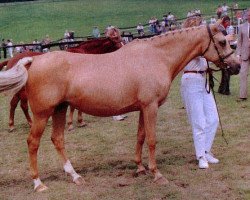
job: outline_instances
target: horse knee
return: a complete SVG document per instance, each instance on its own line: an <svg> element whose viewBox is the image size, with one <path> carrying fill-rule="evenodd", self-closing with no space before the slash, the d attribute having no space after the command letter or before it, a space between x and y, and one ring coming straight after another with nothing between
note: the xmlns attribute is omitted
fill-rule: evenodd
<svg viewBox="0 0 250 200"><path fill-rule="evenodd" d="M64 142L62 138L54 137L52 135L51 140L52 141L54 145L57 150L61 150L64 149Z"/></svg>
<svg viewBox="0 0 250 200"><path fill-rule="evenodd" d="M150 150L152 150L150 149L154 150L156 146L156 142L155 139L151 139L147 140L147 143Z"/></svg>
<svg viewBox="0 0 250 200"><path fill-rule="evenodd" d="M36 140L32 137L28 137L27 141L29 152L32 153L37 152L37 151L39 147L39 140Z"/></svg>

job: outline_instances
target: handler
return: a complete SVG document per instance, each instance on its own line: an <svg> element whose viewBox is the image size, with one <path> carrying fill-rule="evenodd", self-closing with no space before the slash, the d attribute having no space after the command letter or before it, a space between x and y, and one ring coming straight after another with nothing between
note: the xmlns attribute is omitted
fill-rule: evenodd
<svg viewBox="0 0 250 200"><path fill-rule="evenodd" d="M207 63L204 57L197 57L188 63L184 70L181 81L181 90L182 96L190 123L192 127L193 138L196 155L196 157L199 162L199 168L204 169L209 167L208 163L219 163L219 160L212 155L211 150L218 125L219 121L218 114L213 94L212 93L208 93L205 87L206 77ZM202 24L202 18L199 16L189 17L184 23L183 26L185 28L189 27L198 26Z"/></svg>

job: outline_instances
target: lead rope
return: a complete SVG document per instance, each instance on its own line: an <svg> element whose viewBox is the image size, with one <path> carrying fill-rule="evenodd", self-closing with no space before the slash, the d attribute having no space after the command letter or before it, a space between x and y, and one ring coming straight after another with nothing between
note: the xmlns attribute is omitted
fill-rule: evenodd
<svg viewBox="0 0 250 200"><path fill-rule="evenodd" d="M218 107L217 102L215 95L214 88L213 90L214 86L214 78L217 82L218 81L213 75L213 71L220 71L220 68L219 70L215 70L211 68L210 69L209 62L206 60L208 68L206 74L206 76L205 87L208 94L209 92L210 94L211 90L214 97L216 108L218 115L220 125L222 134L222 136L227 145L228 145L228 142L226 138L225 137L224 131L222 125L221 119Z"/></svg>

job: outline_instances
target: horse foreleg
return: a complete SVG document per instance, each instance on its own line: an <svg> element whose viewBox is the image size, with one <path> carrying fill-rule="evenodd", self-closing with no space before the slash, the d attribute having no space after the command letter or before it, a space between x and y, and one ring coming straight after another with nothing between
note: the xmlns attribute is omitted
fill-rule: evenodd
<svg viewBox="0 0 250 200"><path fill-rule="evenodd" d="M149 168L154 175L154 182L161 184L167 184L168 182L166 178L161 174L157 167L156 162L155 154L156 142L156 136L155 132L156 128L156 123L158 107L158 103L154 103L145 107L142 112L143 112L144 124L146 136L146 140L148 145L149 151Z"/></svg>
<svg viewBox="0 0 250 200"><path fill-rule="evenodd" d="M70 105L70 111L68 119L68 131L70 131L74 129L73 122L73 116L75 108L76 107L74 107Z"/></svg>
<svg viewBox="0 0 250 200"><path fill-rule="evenodd" d="M41 181L38 175L37 155L37 152L40 144L40 140L45 128L46 124L48 120L49 116L45 116L41 117L37 115L34 115L34 121L31 128L29 136L27 140L29 152L30 164L31 173L34 183L34 190L37 191L42 191L47 189L47 188Z"/></svg>
<svg viewBox="0 0 250 200"><path fill-rule="evenodd" d="M74 182L78 185L85 183L81 176L76 173L73 167L70 162L65 153L64 134L64 130L66 122L66 118L67 106L66 104L60 104L55 110L53 116L52 114L53 126L53 130L52 134L51 139L57 151L61 157L63 161L64 165L64 169L66 173L70 174L72 177Z"/></svg>
<svg viewBox="0 0 250 200"><path fill-rule="evenodd" d="M29 125L31 126L32 125L32 121L30 115L29 116L28 106L28 102L27 98L25 99L21 99L21 107L24 113Z"/></svg>
<svg viewBox="0 0 250 200"><path fill-rule="evenodd" d="M15 110L17 106L20 99L18 95L16 93L11 100L10 103L10 108L9 123L9 130L10 132L14 130L14 120Z"/></svg>
<svg viewBox="0 0 250 200"><path fill-rule="evenodd" d="M146 170L142 163L142 149L145 139L145 134L144 123L143 114L144 113L140 112L139 121L137 137L137 141L136 150L135 161L137 165L138 169L137 168L136 174L138 174L138 175L142 173L145 173L146 171Z"/></svg>
<svg viewBox="0 0 250 200"><path fill-rule="evenodd" d="M78 110L78 125L79 127L83 127L87 125L84 121L82 115L82 111Z"/></svg>

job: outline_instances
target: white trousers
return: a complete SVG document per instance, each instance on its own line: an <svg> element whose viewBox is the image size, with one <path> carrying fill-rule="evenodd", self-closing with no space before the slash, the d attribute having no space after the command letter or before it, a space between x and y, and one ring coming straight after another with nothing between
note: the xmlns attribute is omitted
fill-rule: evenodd
<svg viewBox="0 0 250 200"><path fill-rule="evenodd" d="M215 101L212 93L207 93L205 86L205 77L200 74L190 73L186 73L188 74L183 74L181 81L181 91L183 99L187 113L189 121L192 127L192 130L195 150L196 154L196 158L198 159L202 156L205 156L205 152L210 152L213 144L214 139L217 129L219 121L218 114L216 107Z"/></svg>

